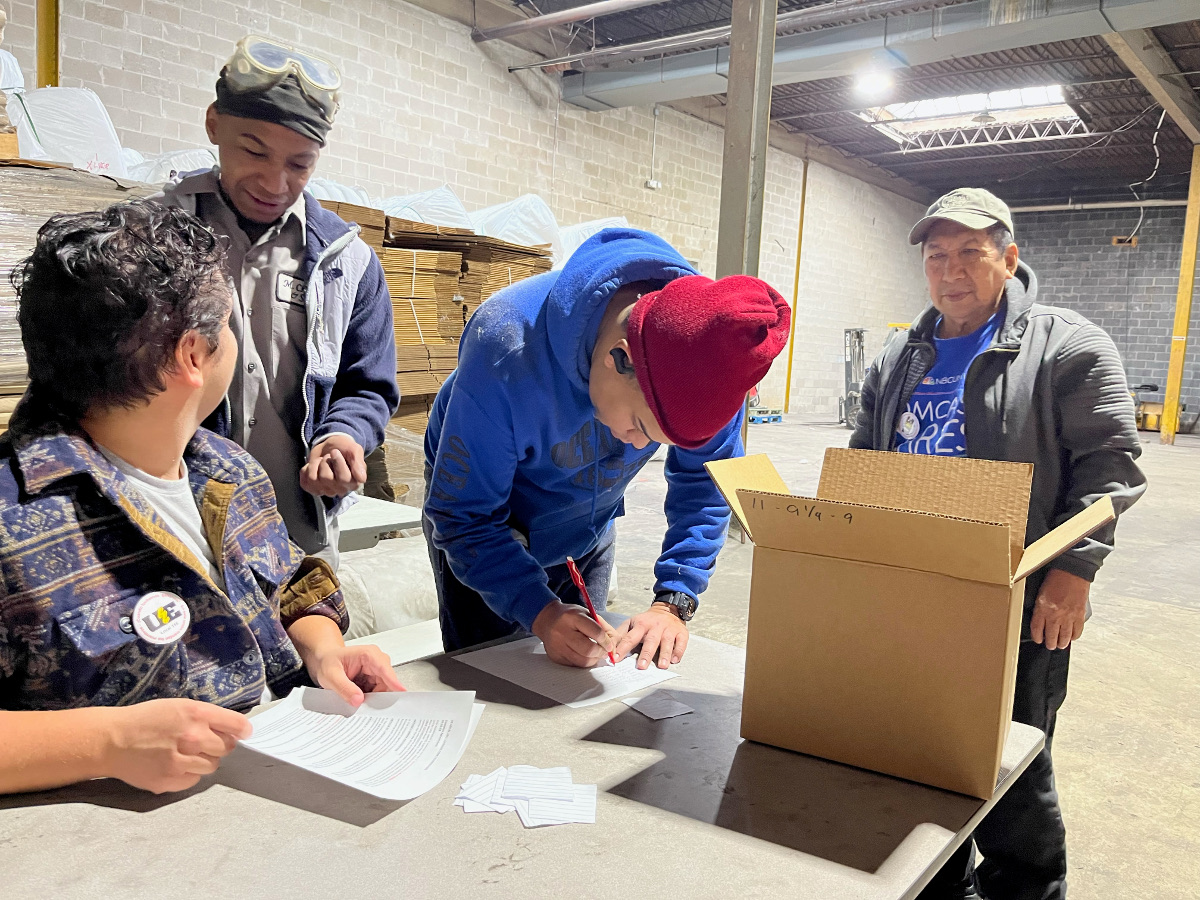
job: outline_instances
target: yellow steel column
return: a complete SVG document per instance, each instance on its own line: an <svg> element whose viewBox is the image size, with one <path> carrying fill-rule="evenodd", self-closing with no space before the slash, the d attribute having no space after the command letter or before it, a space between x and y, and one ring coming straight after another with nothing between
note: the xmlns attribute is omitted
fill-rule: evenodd
<svg viewBox="0 0 1200 900"><path fill-rule="evenodd" d="M1193 146L1191 171L1174 323L1160 437L1162 443L1173 445L1179 422L1180 398L1195 282L1198 246L1200 242L1200 144Z"/></svg>
<svg viewBox="0 0 1200 900"><path fill-rule="evenodd" d="M59 85L59 23L60 19L59 0L36 0L36 31L37 83L38 87L55 87Z"/></svg>
<svg viewBox="0 0 1200 900"><path fill-rule="evenodd" d="M786 370L784 414L789 412L794 348L796 332L798 325L798 306L800 271L807 187L807 181L809 166L809 161L806 157L803 161L797 240L793 295L791 331L789 337L788 356Z"/></svg>

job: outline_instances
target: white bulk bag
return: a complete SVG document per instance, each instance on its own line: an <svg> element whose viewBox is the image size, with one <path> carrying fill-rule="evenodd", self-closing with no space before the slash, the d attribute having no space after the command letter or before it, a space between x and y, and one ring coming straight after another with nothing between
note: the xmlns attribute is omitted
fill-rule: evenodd
<svg viewBox="0 0 1200 900"><path fill-rule="evenodd" d="M554 269L561 268L581 244L601 230L614 227L628 227L628 220L623 216L598 219L562 228L560 233L563 247L563 256L555 264Z"/></svg>
<svg viewBox="0 0 1200 900"><path fill-rule="evenodd" d="M470 216L462 202L448 184L432 190L410 195L390 197L382 200L379 207L388 215L397 218L445 227L469 229L473 228Z"/></svg>
<svg viewBox="0 0 1200 900"><path fill-rule="evenodd" d="M16 96L10 96L9 114L17 128L22 156L68 163L77 168L97 174L123 178L128 176L116 130L100 98L92 91L85 88L65 88L49 87L24 92ZM27 127L34 141L29 148L41 155L32 156L27 152L24 131Z"/></svg>
<svg viewBox="0 0 1200 900"><path fill-rule="evenodd" d="M563 256L563 248L559 227L551 210L542 198L535 194L526 194L512 201L483 209L470 214L473 228L478 233L525 246L548 245L552 247L555 262Z"/></svg>

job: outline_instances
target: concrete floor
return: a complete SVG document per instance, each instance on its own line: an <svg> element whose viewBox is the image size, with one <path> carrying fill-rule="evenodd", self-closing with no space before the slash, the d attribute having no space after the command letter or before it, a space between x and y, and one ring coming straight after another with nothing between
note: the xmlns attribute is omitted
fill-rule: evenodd
<svg viewBox="0 0 1200 900"><path fill-rule="evenodd" d="M1092 597L1094 613L1073 653L1069 696L1059 718L1055 755L1069 844L1071 897L1111 900L1169 900L1200 897L1200 668L1197 663L1200 640L1200 437L1181 436L1175 447L1160 446L1157 434L1144 434L1142 463L1150 484L1148 492L1120 523L1117 548L1095 582ZM626 493L626 516L619 524L617 593L609 599L611 609L630 614L651 601L652 568L661 544L665 490L661 462L652 462ZM750 427L749 450L768 453L793 492L815 493L824 448L847 444L848 431L841 426L786 423ZM731 540L723 551L693 627L693 633L744 647L752 547Z"/></svg>

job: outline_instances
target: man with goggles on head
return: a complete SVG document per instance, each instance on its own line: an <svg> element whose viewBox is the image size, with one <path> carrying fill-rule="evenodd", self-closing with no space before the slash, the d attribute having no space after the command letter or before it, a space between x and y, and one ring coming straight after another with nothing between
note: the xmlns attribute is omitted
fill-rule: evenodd
<svg viewBox="0 0 1200 900"><path fill-rule="evenodd" d="M236 297L230 322L239 345L239 360L226 402L206 425L244 446L264 466L275 488L279 508L292 539L307 553L322 556L337 565L337 516L354 490L366 480L365 456L382 444L385 425L399 402L390 300L379 260L352 227L304 193L338 111L341 74L330 62L265 38L249 36L240 41L216 83L216 99L206 112L207 135L218 148L220 165L167 184L159 200L194 213L229 242L227 270Z"/></svg>

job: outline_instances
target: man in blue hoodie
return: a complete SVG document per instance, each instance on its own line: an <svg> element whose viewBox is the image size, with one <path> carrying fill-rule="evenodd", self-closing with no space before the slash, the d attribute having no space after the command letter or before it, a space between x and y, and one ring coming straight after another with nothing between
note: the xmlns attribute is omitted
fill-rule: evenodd
<svg viewBox="0 0 1200 900"><path fill-rule="evenodd" d="M696 274L679 253L655 235L630 229L607 229L583 244L560 272L547 273L503 290L480 307L462 336L458 368L438 392L425 437L427 491L424 526L438 589L443 643L449 651L525 631L540 637L554 662L584 667L596 664L610 648L621 658L640 643L639 668L680 661L687 645L687 627L723 544L730 511L703 466L706 461L742 455L743 400L786 343L791 311L779 294L757 279L737 275L715 282ZM655 602L616 631L597 625L583 608L564 562L573 556L597 608L604 609L614 557L615 518L623 514L624 489L663 443L672 445L667 456L666 536L656 569Z"/></svg>

